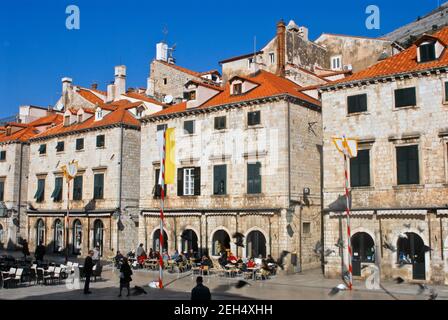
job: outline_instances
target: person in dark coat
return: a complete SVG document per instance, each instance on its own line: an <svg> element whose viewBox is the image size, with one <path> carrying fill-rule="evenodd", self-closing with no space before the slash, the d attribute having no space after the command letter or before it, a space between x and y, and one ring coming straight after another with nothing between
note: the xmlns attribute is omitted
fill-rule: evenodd
<svg viewBox="0 0 448 320"><path fill-rule="evenodd" d="M35 255L36 261L41 262L43 262L44 256L46 252L45 246L44 246L41 244L40 244L36 247L35 251Z"/></svg>
<svg viewBox="0 0 448 320"><path fill-rule="evenodd" d="M191 290L191 300L211 300L211 294L209 288L203 285L203 278L199 275L196 280L197 286Z"/></svg>
<svg viewBox="0 0 448 320"><path fill-rule="evenodd" d="M85 277L84 294L90 294L91 292L89 287L90 283L90 277L92 276L94 263L92 257L94 253L93 250L90 250L87 257L86 258L84 264L84 273Z"/></svg>
<svg viewBox="0 0 448 320"><path fill-rule="evenodd" d="M127 289L127 296L130 296L130 283L132 280L131 276L133 273L128 262L128 258L123 258L122 263L120 270L120 289L118 297L122 297L122 289L125 288Z"/></svg>
<svg viewBox="0 0 448 320"><path fill-rule="evenodd" d="M30 254L27 240L25 239L24 241L23 239L22 252L24 256L24 260L26 261L27 260L27 256L31 255Z"/></svg>

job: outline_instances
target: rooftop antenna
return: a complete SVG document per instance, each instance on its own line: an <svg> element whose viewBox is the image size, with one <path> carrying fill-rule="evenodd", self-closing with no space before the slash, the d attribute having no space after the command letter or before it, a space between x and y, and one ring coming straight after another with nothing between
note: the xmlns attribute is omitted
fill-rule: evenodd
<svg viewBox="0 0 448 320"><path fill-rule="evenodd" d="M169 31L166 25L165 25L162 30L163 36L164 34L163 41L161 42L167 43L167 38Z"/></svg>

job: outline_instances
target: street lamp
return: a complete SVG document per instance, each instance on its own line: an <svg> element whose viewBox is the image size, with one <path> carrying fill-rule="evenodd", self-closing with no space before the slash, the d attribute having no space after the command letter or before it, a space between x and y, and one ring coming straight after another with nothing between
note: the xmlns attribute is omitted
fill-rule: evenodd
<svg viewBox="0 0 448 320"><path fill-rule="evenodd" d="M65 223L65 262L67 265L68 259L68 237L69 229L70 199L70 181L74 179L78 171L78 162L74 160L73 160L66 165L62 166L62 170L67 184L67 210L64 223Z"/></svg>

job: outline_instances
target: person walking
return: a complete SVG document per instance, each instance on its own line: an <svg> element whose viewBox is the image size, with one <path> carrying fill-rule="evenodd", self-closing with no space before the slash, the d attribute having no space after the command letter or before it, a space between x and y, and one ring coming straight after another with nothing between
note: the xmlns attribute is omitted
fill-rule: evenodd
<svg viewBox="0 0 448 320"><path fill-rule="evenodd" d="M122 264L120 270L120 289L118 297L122 297L122 289L125 288L127 289L127 295L129 298L130 294L130 283L132 280L131 276L133 273L126 257L124 257L122 261Z"/></svg>
<svg viewBox="0 0 448 320"><path fill-rule="evenodd" d="M197 286L192 289L191 294L191 300L202 300L204 301L211 300L211 294L209 288L203 285L203 278L202 276L198 276L196 280Z"/></svg>
<svg viewBox="0 0 448 320"><path fill-rule="evenodd" d="M90 287L89 289L90 283L90 278L92 275L94 263L93 262L92 256L94 255L94 251L92 250L90 250L87 257L85 258L84 267L85 282L84 289L84 294L91 294Z"/></svg>
<svg viewBox="0 0 448 320"><path fill-rule="evenodd" d="M28 256L30 255L28 243L26 239L23 240L22 250L22 254L23 252L25 263L27 259L27 255Z"/></svg>
<svg viewBox="0 0 448 320"><path fill-rule="evenodd" d="M40 244L36 247L35 252L35 257L38 264L43 263L44 257L45 253L46 255L46 250L44 245Z"/></svg>

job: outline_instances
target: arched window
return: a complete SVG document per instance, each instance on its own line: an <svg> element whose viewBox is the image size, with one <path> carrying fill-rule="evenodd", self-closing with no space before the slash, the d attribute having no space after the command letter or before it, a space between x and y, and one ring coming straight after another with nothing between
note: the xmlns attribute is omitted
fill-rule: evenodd
<svg viewBox="0 0 448 320"><path fill-rule="evenodd" d="M74 221L73 226L73 253L77 255L79 255L82 247L82 225L80 221L78 219Z"/></svg>
<svg viewBox="0 0 448 320"><path fill-rule="evenodd" d="M421 237L415 233L407 232L408 233L401 234L398 239L397 244L397 263L403 264L424 263L425 259L425 248L424 243Z"/></svg>
<svg viewBox="0 0 448 320"><path fill-rule="evenodd" d="M212 241L212 255L216 256L220 254L223 250L230 249L230 237L228 233L226 231L222 230L218 230L213 234Z"/></svg>
<svg viewBox="0 0 448 320"><path fill-rule="evenodd" d="M353 252L353 260L364 262L375 262L375 246L374 242L372 238L368 233L362 232L358 232L353 235L351 239L351 243Z"/></svg>
<svg viewBox="0 0 448 320"><path fill-rule="evenodd" d="M54 223L54 232L53 239L54 243L53 248L55 253L59 252L63 249L64 245L64 241L63 232L64 228L61 220L59 219L57 219Z"/></svg>
<svg viewBox="0 0 448 320"><path fill-rule="evenodd" d="M36 245L45 245L45 225L43 220L41 219L39 219L36 225Z"/></svg>
<svg viewBox="0 0 448 320"><path fill-rule="evenodd" d="M103 222L99 219L97 219L94 223L94 231L93 246L95 247L99 247L100 254L102 257L103 252L104 232L104 227Z"/></svg>
<svg viewBox="0 0 448 320"><path fill-rule="evenodd" d="M181 236L182 244L181 246L182 252L188 251L192 248L194 252L198 252L198 238L195 232L191 229L187 229L183 231Z"/></svg>
<svg viewBox="0 0 448 320"><path fill-rule="evenodd" d="M259 258L261 254L262 258L266 257L266 239L264 235L259 231L255 230L250 232L247 236L246 255L248 257Z"/></svg>
<svg viewBox="0 0 448 320"><path fill-rule="evenodd" d="M153 250L156 251L160 252L160 229L158 229L154 232L153 237ZM163 234L163 251L165 251L169 252L168 249L168 238L166 233L164 229Z"/></svg>

